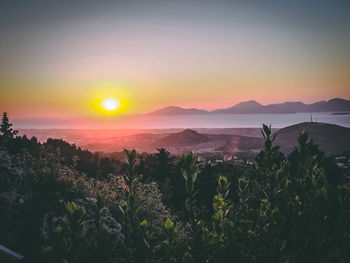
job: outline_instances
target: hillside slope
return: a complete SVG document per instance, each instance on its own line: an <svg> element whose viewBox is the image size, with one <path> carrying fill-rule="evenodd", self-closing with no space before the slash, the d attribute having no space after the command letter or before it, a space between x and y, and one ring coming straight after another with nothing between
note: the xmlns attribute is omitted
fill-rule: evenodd
<svg viewBox="0 0 350 263"><path fill-rule="evenodd" d="M292 151L297 144L297 138L299 134L303 131L307 132L310 138L318 145L320 149L326 153L333 154L338 154L350 150L350 128L346 128L338 125L321 123L309 122L305 122L283 128L276 132L277 136L275 144L281 146L281 151L288 153Z"/></svg>
<svg viewBox="0 0 350 263"><path fill-rule="evenodd" d="M219 150L227 153L242 152L259 152L262 148L264 144L263 138L250 137L246 136L242 136L232 135L231 137L226 144L218 149Z"/></svg>
<svg viewBox="0 0 350 263"><path fill-rule="evenodd" d="M203 143L210 141L210 139L206 136L195 131L190 129L187 129L181 132L172 134L160 139L153 143L156 147L179 147L195 145Z"/></svg>

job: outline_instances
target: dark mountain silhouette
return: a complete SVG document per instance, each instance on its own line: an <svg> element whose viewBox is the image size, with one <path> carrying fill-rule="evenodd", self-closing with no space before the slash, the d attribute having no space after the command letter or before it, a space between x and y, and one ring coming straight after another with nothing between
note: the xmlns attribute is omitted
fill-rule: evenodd
<svg viewBox="0 0 350 263"><path fill-rule="evenodd" d="M176 107L172 106L157 110L148 114L149 115L173 115L196 114L265 114L280 114L284 113L317 112L350 112L350 100L346 100L337 98L326 101L321 101L311 104L305 104L301 102L287 102L276 104L263 105L253 100L239 103L229 108L219 109L211 111L207 111L193 108L189 109L185 109L180 107Z"/></svg>
<svg viewBox="0 0 350 263"><path fill-rule="evenodd" d="M210 139L206 136L195 131L190 129L187 129L183 131L178 133L174 133L167 136L158 140L153 143L156 147L175 147L188 146L195 145L203 143L210 141Z"/></svg>
<svg viewBox="0 0 350 263"><path fill-rule="evenodd" d="M308 107L309 106L301 102L284 102L286 103L277 104L273 104L264 106L262 110L264 114L265 113L290 113L305 112L309 112Z"/></svg>
<svg viewBox="0 0 350 263"><path fill-rule="evenodd" d="M224 109L220 109L212 111L212 113L226 113L224 114L231 113L255 113L261 111L264 106L253 100L245 102L243 102L239 103L232 107Z"/></svg>
<svg viewBox="0 0 350 263"><path fill-rule="evenodd" d="M303 131L307 132L310 138L318 145L320 149L326 153L335 154L339 154L350 150L350 128L346 128L338 125L322 123L305 122L283 128L276 132L277 136L275 141L275 145L279 145L281 147L281 151L287 153L291 152L297 143L297 138L299 134Z"/></svg>
<svg viewBox="0 0 350 263"><path fill-rule="evenodd" d="M195 114L204 114L208 113L208 111L196 109L194 108L186 109L179 107L174 106L170 106L152 112L147 115L176 115Z"/></svg>
<svg viewBox="0 0 350 263"><path fill-rule="evenodd" d="M312 111L349 111L350 109L350 101L338 98L334 98L336 99L332 99L327 102L326 101L322 101L309 105L309 110Z"/></svg>

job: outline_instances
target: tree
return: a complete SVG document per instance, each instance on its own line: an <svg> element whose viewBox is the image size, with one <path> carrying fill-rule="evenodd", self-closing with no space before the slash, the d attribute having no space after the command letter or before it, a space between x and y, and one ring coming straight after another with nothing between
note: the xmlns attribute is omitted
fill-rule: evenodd
<svg viewBox="0 0 350 263"><path fill-rule="evenodd" d="M150 257L149 252L149 244L145 237L146 233L147 224L147 220L139 220L137 215L136 188L139 176L137 172L137 166L136 164L139 159L139 153L137 153L135 149L131 150L124 149L125 157L125 162L123 166L122 171L124 175L124 180L126 185L125 198L125 202L119 207L122 214L122 219L125 230L125 234L128 242L131 242L127 245L134 249L135 249L136 254L135 254L137 258L139 254L141 258L143 256L146 258Z"/></svg>
<svg viewBox="0 0 350 263"><path fill-rule="evenodd" d="M153 173L152 175L158 184L160 190L162 194L164 202L169 205L173 199L173 194L174 188L173 190L174 183L173 172L174 168L173 161L174 157L170 157L170 153L166 149L162 148L157 148L158 152L154 156L153 169Z"/></svg>
<svg viewBox="0 0 350 263"><path fill-rule="evenodd" d="M173 163L172 163L174 158L169 156L171 155L170 154L166 149L162 148L157 148L158 152L158 153L155 154L155 160L154 169L155 175L154 173L155 178L160 184L164 183L165 179L168 177L168 173L171 172L172 167Z"/></svg>
<svg viewBox="0 0 350 263"><path fill-rule="evenodd" d="M4 143L5 143L10 139L14 138L18 131L13 129L11 123L9 123L9 119L8 119L6 111L5 113L4 111L2 121L0 129L0 131L2 134L2 138L1 138Z"/></svg>
<svg viewBox="0 0 350 263"><path fill-rule="evenodd" d="M9 119L8 119L6 111L5 113L4 111L1 126L0 133L1 131L2 135L2 136L9 137L9 138L13 138L18 132L18 131L13 129L11 123L9 123Z"/></svg>
<svg viewBox="0 0 350 263"><path fill-rule="evenodd" d="M180 163L180 167L181 173L185 181L185 193L186 197L185 202L185 211L188 218L191 219L196 216L196 211L195 198L198 192L198 190L196 190L196 184L198 172L199 169L197 164L195 162L195 157L192 152L188 152L187 154L182 155Z"/></svg>

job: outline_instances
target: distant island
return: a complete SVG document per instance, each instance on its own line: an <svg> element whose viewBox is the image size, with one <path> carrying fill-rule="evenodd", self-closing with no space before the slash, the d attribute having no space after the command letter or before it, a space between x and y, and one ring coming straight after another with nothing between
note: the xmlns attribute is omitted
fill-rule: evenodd
<svg viewBox="0 0 350 263"><path fill-rule="evenodd" d="M156 116L159 115L185 115L208 114L278 114L295 113L299 113L328 112L335 112L332 114L337 114L337 112L350 112L350 100L347 100L339 98L335 98L327 101L321 101L314 103L310 104L306 104L301 102L287 102L276 104L263 105L253 100L248 101L239 103L233 106L228 108L218 109L212 111L208 111L194 108L188 108L188 109L175 106L171 106L156 110L152 112L147 114L148 115Z"/></svg>
<svg viewBox="0 0 350 263"><path fill-rule="evenodd" d="M350 112L334 112L336 113L332 113L332 115L350 115Z"/></svg>

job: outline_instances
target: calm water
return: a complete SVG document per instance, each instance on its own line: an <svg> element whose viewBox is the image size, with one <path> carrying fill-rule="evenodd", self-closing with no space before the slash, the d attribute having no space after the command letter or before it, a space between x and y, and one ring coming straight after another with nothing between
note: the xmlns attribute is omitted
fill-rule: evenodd
<svg viewBox="0 0 350 263"><path fill-rule="evenodd" d="M241 128L239 127L248 128L260 128L263 123L270 124L275 128L280 128L303 122L309 122L312 114L312 120L315 122L321 122L340 125L346 127L350 127L350 114L344 115L332 115L332 113L299 113L295 114L228 114L206 115L184 115L160 116L134 117L128 121L129 128L137 128L141 126L143 128ZM120 122L121 126L123 126L123 121Z"/></svg>
<svg viewBox="0 0 350 263"><path fill-rule="evenodd" d="M19 120L14 120L14 124L15 128L29 128L46 129L50 128L59 129L106 129L158 129L181 128L260 128L264 122L266 124L271 124L273 128L280 128L303 122L309 122L312 114L313 122L321 122L340 125L346 127L350 127L350 114L344 115L332 115L332 113L299 113L295 114L232 114L188 115L152 116L115 116L107 119L97 118L88 122L84 123L84 120L65 119L61 120L57 119Z"/></svg>

